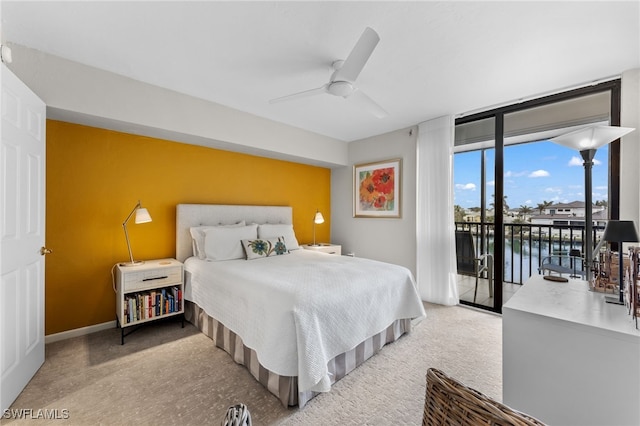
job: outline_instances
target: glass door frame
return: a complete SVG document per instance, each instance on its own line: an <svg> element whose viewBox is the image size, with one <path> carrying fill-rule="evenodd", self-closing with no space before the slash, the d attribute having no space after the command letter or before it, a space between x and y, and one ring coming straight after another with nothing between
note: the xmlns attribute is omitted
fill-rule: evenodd
<svg viewBox="0 0 640 426"><path fill-rule="evenodd" d="M503 214L496 214L504 211L504 119L507 114L601 92L610 91L610 125L620 126L621 100L621 82L619 78L597 84L546 96L515 104L497 108L460 117L455 120L455 126L485 119L494 118L495 154L494 174L495 178L494 195L494 254L494 306L488 306L459 299L459 303L502 314L503 294L504 262L504 219ZM618 219L620 212L620 141L616 140L609 145L608 175L609 185L609 195L608 205L609 219ZM486 196L484 190L481 194L482 218L484 215ZM484 157L485 153L482 149L483 162L482 178L482 188L485 184Z"/></svg>

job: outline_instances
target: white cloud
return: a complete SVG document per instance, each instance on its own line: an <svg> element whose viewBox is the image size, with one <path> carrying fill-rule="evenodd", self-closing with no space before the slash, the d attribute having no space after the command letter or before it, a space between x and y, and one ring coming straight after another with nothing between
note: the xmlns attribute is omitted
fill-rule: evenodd
<svg viewBox="0 0 640 426"><path fill-rule="evenodd" d="M487 186L491 187L495 186L495 180L492 180L487 182Z"/></svg>
<svg viewBox="0 0 640 426"><path fill-rule="evenodd" d="M577 166L583 166L583 161L584 160L579 157L575 156L573 156L568 163L569 168L570 167ZM603 164L598 160L594 158L593 163L594 165L598 165Z"/></svg>
<svg viewBox="0 0 640 426"><path fill-rule="evenodd" d="M546 177L550 176L550 173L548 171L540 169L530 173L528 176L528 177L533 178L542 177Z"/></svg>
<svg viewBox="0 0 640 426"><path fill-rule="evenodd" d="M553 187L548 187L550 188L545 188L545 190L543 191L550 193L556 193L558 194L562 193L562 189L561 188Z"/></svg>
<svg viewBox="0 0 640 426"><path fill-rule="evenodd" d="M473 183L469 183L465 184L456 184L455 187L456 189L465 190L470 190L475 191L476 187L477 186Z"/></svg>
<svg viewBox="0 0 640 426"><path fill-rule="evenodd" d="M527 171L515 172L509 170L504 173L504 177L519 177L527 175L528 172Z"/></svg>
<svg viewBox="0 0 640 426"><path fill-rule="evenodd" d="M583 164L583 160L576 156L573 156L568 163L568 166L572 167L573 166L582 166Z"/></svg>

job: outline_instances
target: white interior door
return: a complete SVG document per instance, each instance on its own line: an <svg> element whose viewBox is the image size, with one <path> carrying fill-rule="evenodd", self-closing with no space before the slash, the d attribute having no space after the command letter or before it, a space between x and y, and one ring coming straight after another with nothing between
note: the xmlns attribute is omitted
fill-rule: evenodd
<svg viewBox="0 0 640 426"><path fill-rule="evenodd" d="M8 408L44 362L44 257L41 253L45 237L45 124L46 110L43 102L2 63L1 84L0 207L0 403L0 410Z"/></svg>

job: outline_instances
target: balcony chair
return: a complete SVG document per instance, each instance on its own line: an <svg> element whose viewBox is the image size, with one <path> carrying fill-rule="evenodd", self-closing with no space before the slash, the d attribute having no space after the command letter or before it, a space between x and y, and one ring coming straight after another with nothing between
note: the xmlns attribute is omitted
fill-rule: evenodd
<svg viewBox="0 0 640 426"><path fill-rule="evenodd" d="M493 297L493 256L488 253L477 255L475 247L474 238L470 230L455 230L456 244L456 249L457 269L459 274L475 276L475 289L473 302L476 302L479 278L486 273L488 281L489 293L490 297Z"/></svg>
<svg viewBox="0 0 640 426"><path fill-rule="evenodd" d="M460 426L497 425L526 426L538 426L545 425L541 421L498 402L476 390L468 387L457 380L448 376L440 370L429 368L426 377L426 391L422 426L456 425Z"/></svg>
<svg viewBox="0 0 640 426"><path fill-rule="evenodd" d="M577 265L583 261L580 250L573 249L569 251L569 255L552 255L544 257L541 261L538 269L540 274L543 275L547 272L548 276L555 272L561 276L564 274L570 274L570 278L584 278L584 272L581 267L579 270ZM566 266L568 262L569 266Z"/></svg>

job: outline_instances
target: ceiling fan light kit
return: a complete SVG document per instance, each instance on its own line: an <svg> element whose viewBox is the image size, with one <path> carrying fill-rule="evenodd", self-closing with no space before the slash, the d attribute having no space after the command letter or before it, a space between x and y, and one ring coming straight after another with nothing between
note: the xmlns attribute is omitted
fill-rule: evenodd
<svg viewBox="0 0 640 426"><path fill-rule="evenodd" d="M322 94L328 94L345 98L350 98L364 109L378 118L382 118L389 115L384 109L363 92L354 85L355 81L366 64L378 43L380 39L377 33L372 29L367 27L350 53L345 60L337 60L332 63L333 71L328 83L323 86L270 100L272 104L277 102L286 101ZM358 94L358 96L350 97L354 94Z"/></svg>
<svg viewBox="0 0 640 426"><path fill-rule="evenodd" d="M331 94L336 96L347 97L354 91L354 87L351 83L344 81L335 81L330 83L329 83L327 87L327 91Z"/></svg>

